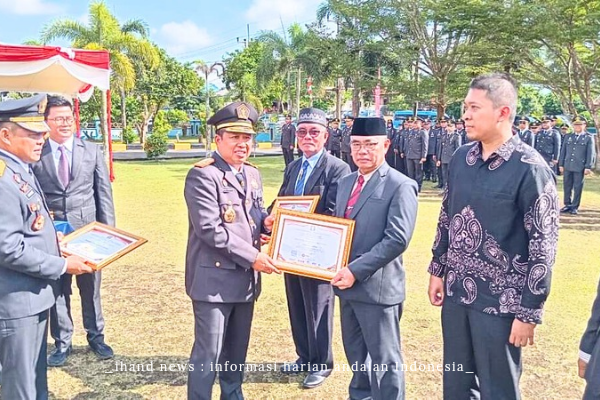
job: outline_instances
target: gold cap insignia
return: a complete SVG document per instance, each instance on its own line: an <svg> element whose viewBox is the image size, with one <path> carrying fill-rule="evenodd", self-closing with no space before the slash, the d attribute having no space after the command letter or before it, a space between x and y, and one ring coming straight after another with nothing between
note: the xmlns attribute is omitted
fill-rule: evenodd
<svg viewBox="0 0 600 400"><path fill-rule="evenodd" d="M238 118L247 120L248 119L250 114L250 109L244 104L242 104L236 108L236 113Z"/></svg>
<svg viewBox="0 0 600 400"><path fill-rule="evenodd" d="M38 105L38 113L40 114L44 114L46 110L48 100L46 96L40 101L40 102Z"/></svg>

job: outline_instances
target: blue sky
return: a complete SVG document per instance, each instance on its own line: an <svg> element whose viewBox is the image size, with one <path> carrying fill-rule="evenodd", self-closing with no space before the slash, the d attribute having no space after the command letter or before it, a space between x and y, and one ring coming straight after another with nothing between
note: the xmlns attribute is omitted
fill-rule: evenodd
<svg viewBox="0 0 600 400"><path fill-rule="evenodd" d="M315 20L316 9L324 0L126 0L106 0L105 2L114 15L122 22L131 19L141 19L148 23L151 39L166 50L173 56L182 61L191 61L199 59L206 61L220 61L223 55L234 50L243 48L243 43L238 43L237 38L244 39L247 35L247 23L250 27L250 37L255 36L262 30L282 31L282 27L294 22L305 24ZM0 0L0 14L3 18L0 27L0 43L19 44L27 40L37 39L43 26L57 19L66 18L79 20L85 23L89 3L84 0ZM56 45L69 45L57 41Z"/></svg>

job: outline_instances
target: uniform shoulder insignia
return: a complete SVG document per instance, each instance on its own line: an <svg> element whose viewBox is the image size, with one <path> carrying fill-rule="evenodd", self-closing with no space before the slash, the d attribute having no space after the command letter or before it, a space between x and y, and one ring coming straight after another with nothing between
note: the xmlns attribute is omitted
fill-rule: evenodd
<svg viewBox="0 0 600 400"><path fill-rule="evenodd" d="M215 160L214 158L206 158L194 164L195 167L199 168L203 168L212 164L216 161Z"/></svg>
<svg viewBox="0 0 600 400"><path fill-rule="evenodd" d="M244 164L247 165L248 165L256 169L257 169L259 168L255 165L247 161L245 161Z"/></svg>
<svg viewBox="0 0 600 400"><path fill-rule="evenodd" d="M0 160L0 177L2 177L4 173L6 168L6 164L4 160Z"/></svg>

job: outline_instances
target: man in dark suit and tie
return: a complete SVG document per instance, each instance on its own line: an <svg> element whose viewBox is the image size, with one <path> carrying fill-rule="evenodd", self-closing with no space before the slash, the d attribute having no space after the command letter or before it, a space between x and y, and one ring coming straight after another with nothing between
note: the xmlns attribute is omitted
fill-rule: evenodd
<svg viewBox="0 0 600 400"><path fill-rule="evenodd" d="M587 383L583 398L583 400L596 400L600 398L600 283L599 281L597 295L592 307L592 312L586 329L581 340L578 364L580 377L585 379Z"/></svg>
<svg viewBox="0 0 600 400"><path fill-rule="evenodd" d="M342 340L349 364L357 366L349 386L350 399L393 400L405 398L405 386L400 343L400 331L399 322L405 297L405 273L402 256L406 250L414 230L417 212L417 183L390 167L385 161L385 155L390 143L386 136L385 121L380 118L356 118L351 136L352 157L359 170L341 179L339 183L334 216L349 218L356 222L348 267L340 270L331 282L340 301Z"/></svg>
<svg viewBox="0 0 600 400"><path fill-rule="evenodd" d="M30 164L39 161L45 134L49 129L44 122L44 109L46 102L46 94L0 103L0 197L3 209L0 215L0 365L2 369L0 396L4 399L48 399L46 354L48 310L54 303L60 277L63 273L78 274L92 272L80 257L72 256L65 259L61 257L56 234L44 196L30 169Z"/></svg>
<svg viewBox="0 0 600 400"><path fill-rule="evenodd" d="M261 292L260 272L270 273L278 271L269 255L260 252L260 234L270 232L274 218L268 216L263 205L262 179L257 168L246 162L251 152L254 127L258 114L252 106L243 102L235 102L218 111L207 122L215 126L217 150L213 157L198 162L188 173L185 183L184 194L188 209L189 224L185 278L186 292L192 301L195 320L195 338L189 364L188 385L188 400L210 400L217 370L221 389L221 399L243 399L242 387L244 367L250 335L254 304Z"/></svg>
<svg viewBox="0 0 600 400"><path fill-rule="evenodd" d="M71 103L63 97L50 95L45 115L47 124L50 128L50 137L43 146L41 160L33 166L33 170L47 199L48 205L56 221L66 221L75 230L95 221L114 226L115 220L112 191L108 171L99 146L82 140L73 136L74 117ZM100 288L101 284L101 272L97 271L93 273L77 276L76 280L81 299L83 321L90 349L101 359L113 358L113 349L104 342L104 319L101 306ZM60 291L55 304L50 313L50 331L56 346L48 358L48 366L63 366L72 349L72 338L74 330L70 302L72 275L66 274L61 277Z"/></svg>
<svg viewBox="0 0 600 400"><path fill-rule="evenodd" d="M280 370L284 373L295 373L305 370L309 372L303 383L304 388L318 387L330 374L333 367L332 340L334 301L333 289L328 282L316 279L289 274L285 274L285 286L292 333L298 358L294 363L285 364ZM351 172L348 164L324 150L324 146L328 136L326 114L321 110L314 108L304 108L299 113L297 135L300 148L303 152L303 157L291 163L286 169L283 182L277 196L319 195L320 199L315 212L321 214L332 215L335 205L338 181Z"/></svg>

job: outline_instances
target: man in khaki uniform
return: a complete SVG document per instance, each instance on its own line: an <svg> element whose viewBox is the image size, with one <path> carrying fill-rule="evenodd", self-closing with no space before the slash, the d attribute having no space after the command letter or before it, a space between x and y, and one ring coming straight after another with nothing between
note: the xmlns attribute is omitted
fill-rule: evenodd
<svg viewBox="0 0 600 400"><path fill-rule="evenodd" d="M261 177L259 171L246 161L250 153L254 131L253 125L258 116L256 110L247 103L235 102L218 111L207 122L215 126L217 150L213 157L198 162L189 172L186 179L184 193L188 209L189 231L186 261L186 291L192 300L195 319L195 339L190 359L188 382L188 399L210 399L218 367L222 399L242 399L243 368L238 367L245 363L253 313L254 302L260 294L260 272L278 272L271 258L260 251L260 233L270 231L273 222L264 209ZM231 364L236 365L236 369L230 368Z"/></svg>

